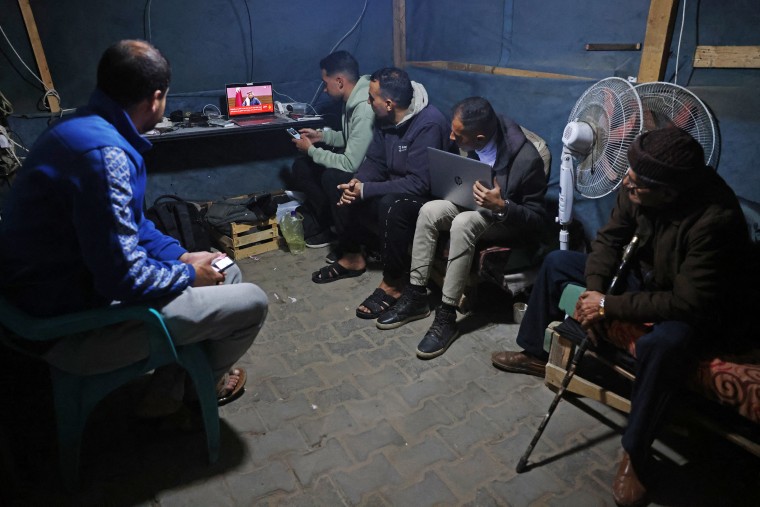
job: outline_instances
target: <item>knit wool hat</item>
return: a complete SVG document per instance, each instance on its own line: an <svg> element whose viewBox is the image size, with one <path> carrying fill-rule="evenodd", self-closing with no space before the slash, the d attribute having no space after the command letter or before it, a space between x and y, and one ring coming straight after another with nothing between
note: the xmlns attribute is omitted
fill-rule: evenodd
<svg viewBox="0 0 760 507"><path fill-rule="evenodd" d="M654 182L677 187L686 186L705 169L704 152L700 144L687 132L677 127L669 127L641 133L630 146L627 155L631 169L636 173Z"/></svg>

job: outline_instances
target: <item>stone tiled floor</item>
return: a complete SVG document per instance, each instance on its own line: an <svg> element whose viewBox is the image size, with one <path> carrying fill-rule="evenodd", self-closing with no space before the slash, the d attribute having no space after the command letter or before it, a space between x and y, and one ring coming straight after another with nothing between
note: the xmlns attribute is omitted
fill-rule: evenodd
<svg viewBox="0 0 760 507"><path fill-rule="evenodd" d="M264 329L242 362L249 374L246 395L222 409L222 452L218 464L207 466L202 431L177 431L170 420L150 424L136 420L130 412L139 391L135 385L114 394L93 414L85 438L82 460L82 490L75 495L62 492L55 464L55 443L49 397L44 395L43 368L33 365L23 366L43 394L13 397L14 404L4 406L3 420L13 420L0 442L15 451L5 459L0 502L22 505L149 505L174 506L323 505L327 506L528 505L613 505L609 487L619 455L619 436L626 417L591 401L570 399L560 404L532 456L532 468L520 475L514 469L554 395L536 378L502 373L490 365L490 351L513 346L517 326L510 322L509 299L497 294L489 299L486 313L462 320L463 334L443 356L429 361L418 360L413 352L433 317L390 331L378 331L372 322L355 318L355 306L374 289L381 276L376 270L357 278L321 285L310 282L310 273L322 265L325 249L294 256L280 250L240 261L248 279L259 284L270 296L270 313ZM708 434L684 435L682 428L657 443L652 500L659 505L760 505L760 460Z"/></svg>

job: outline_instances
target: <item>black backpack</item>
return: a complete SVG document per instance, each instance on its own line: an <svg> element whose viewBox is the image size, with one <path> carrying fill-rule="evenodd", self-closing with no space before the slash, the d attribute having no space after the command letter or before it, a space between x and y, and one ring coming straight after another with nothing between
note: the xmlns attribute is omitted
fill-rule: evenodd
<svg viewBox="0 0 760 507"><path fill-rule="evenodd" d="M145 211L145 217L151 220L160 231L178 240L183 247L192 252L199 251L209 251L211 247L210 239L200 207L196 204L185 200L175 195L166 194L158 197L154 202L153 206Z"/></svg>

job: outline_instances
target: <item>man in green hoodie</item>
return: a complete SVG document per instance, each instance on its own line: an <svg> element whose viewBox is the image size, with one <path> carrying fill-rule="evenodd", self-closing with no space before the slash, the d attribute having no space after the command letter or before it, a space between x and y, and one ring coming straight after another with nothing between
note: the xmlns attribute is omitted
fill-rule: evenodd
<svg viewBox="0 0 760 507"><path fill-rule="evenodd" d="M306 194L305 204L298 209L304 216L304 227L306 247L317 248L327 246L331 240L330 226L333 222L333 209L341 196L336 186L350 181L363 159L373 136L374 112L368 101L369 77L360 75L358 63L351 54L345 51L337 51L320 60L320 65L325 93L333 99L342 101L341 131L305 128L300 130L301 138L292 140L296 148L307 156L298 158L293 165L293 188ZM326 147L316 147L320 142Z"/></svg>

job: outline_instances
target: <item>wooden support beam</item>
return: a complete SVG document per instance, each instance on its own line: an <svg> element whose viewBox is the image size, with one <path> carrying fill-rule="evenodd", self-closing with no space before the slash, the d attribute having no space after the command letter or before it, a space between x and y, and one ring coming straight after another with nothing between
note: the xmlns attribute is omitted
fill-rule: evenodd
<svg viewBox="0 0 760 507"><path fill-rule="evenodd" d="M543 72L486 65L444 61L407 61L407 65L426 68L482 73L506 76L533 78L563 79L580 80L594 80L596 78Z"/></svg>
<svg viewBox="0 0 760 507"><path fill-rule="evenodd" d="M45 87L46 91L53 90L54 87L40 38L31 8L29 0L17 0L20 7L30 41L35 57L40 74L40 77ZM51 113L59 113L61 109L58 96L48 95L47 100Z"/></svg>
<svg viewBox="0 0 760 507"><path fill-rule="evenodd" d="M587 51L637 51L641 50L642 44L640 43L587 43L583 48Z"/></svg>
<svg viewBox="0 0 760 507"><path fill-rule="evenodd" d="M760 46L697 46L695 52L693 67L698 68L760 68Z"/></svg>
<svg viewBox="0 0 760 507"><path fill-rule="evenodd" d="M663 79L667 64L677 4L677 0L651 0L644 43L638 76L638 82L644 82L659 81Z"/></svg>
<svg viewBox="0 0 760 507"><path fill-rule="evenodd" d="M393 0L393 51L394 65L399 68L404 68L406 65L406 13L405 0Z"/></svg>

